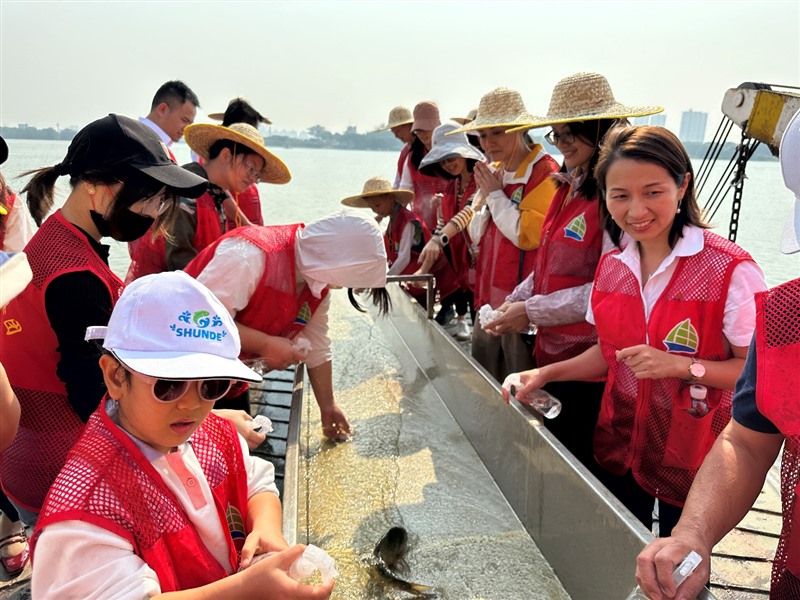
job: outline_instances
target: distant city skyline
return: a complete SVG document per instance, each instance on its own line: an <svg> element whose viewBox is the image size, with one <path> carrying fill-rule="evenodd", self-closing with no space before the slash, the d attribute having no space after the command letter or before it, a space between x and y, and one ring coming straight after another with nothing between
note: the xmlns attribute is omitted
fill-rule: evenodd
<svg viewBox="0 0 800 600"><path fill-rule="evenodd" d="M134 117L146 114L155 90L167 79L183 79L198 95L202 106L196 121L206 123L208 113L223 110L232 96L244 95L280 129L302 131L319 124L336 133L354 125L362 133L385 123L391 107L433 98L440 106L442 119L465 115L492 89L504 85L520 92L530 113L546 114L553 88L560 79L582 70L606 75L619 102L630 105L660 105L666 107L666 126L678 132L681 112L692 109L709 113L709 129L722 117L719 108L725 91L745 81L800 85L800 3L794 0L603 2L584 1L540 2L350 1L196 2L0 0L0 125L26 123L38 127L79 127L112 111ZM747 39L746 51L730 52Z"/></svg>

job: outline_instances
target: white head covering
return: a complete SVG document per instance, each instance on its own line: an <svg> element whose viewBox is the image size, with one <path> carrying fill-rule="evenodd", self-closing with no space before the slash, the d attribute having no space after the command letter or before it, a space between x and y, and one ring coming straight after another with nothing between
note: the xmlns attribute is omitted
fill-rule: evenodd
<svg viewBox="0 0 800 600"><path fill-rule="evenodd" d="M25 289L32 278L32 272L25 253L21 252L16 253L0 252L0 309L4 306Z"/></svg>
<svg viewBox="0 0 800 600"><path fill-rule="evenodd" d="M296 244L296 257L297 267L313 295L319 298L327 285L354 288L380 288L386 286L387 260L382 234L375 220L358 211L346 209L310 223L299 231Z"/></svg>
<svg viewBox="0 0 800 600"><path fill-rule="evenodd" d="M795 197L791 213L785 225L781 241L781 251L785 254L790 254L800 251L800 110L792 118L785 130L779 148L779 155L784 182L787 188L794 193Z"/></svg>

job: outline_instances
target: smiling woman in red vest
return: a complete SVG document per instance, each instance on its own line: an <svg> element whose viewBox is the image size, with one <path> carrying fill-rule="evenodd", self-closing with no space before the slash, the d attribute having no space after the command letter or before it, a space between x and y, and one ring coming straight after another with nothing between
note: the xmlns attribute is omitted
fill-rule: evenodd
<svg viewBox="0 0 800 600"><path fill-rule="evenodd" d="M330 439L346 439L350 433L349 423L335 400L332 382L332 354L328 334L327 315L330 304L329 286L369 289L375 304L384 312L389 308L386 289L386 255L380 231L375 221L353 211L343 211L310 223L266 227L252 226L238 228L228 233L201 253L187 266L186 271L212 290L235 318L242 342L242 352L245 357L262 359L268 369L284 369L289 365L305 362L314 394L320 409L324 434ZM350 292L350 302L359 307Z"/></svg>
<svg viewBox="0 0 800 600"><path fill-rule="evenodd" d="M603 197L601 219L617 249L602 256L595 275L587 321L595 324L599 342L576 357L522 373L523 385L516 398L553 381L607 379L593 441L602 482L650 529L655 499L659 503L659 535L668 535L676 523L696 472L717 436L730 419L732 390L742 369L752 335L755 317L754 294L766 288L762 272L743 249L706 229L696 201L692 163L677 137L662 127L615 128L606 135L594 173ZM623 231L632 241L620 248Z"/></svg>
<svg viewBox="0 0 800 600"><path fill-rule="evenodd" d="M477 308L487 304L498 308L518 284L531 273L540 239L542 225L556 189L550 175L559 169L554 159L522 132L506 133L510 128L520 126L534 118L526 110L518 92L505 88L498 88L482 96L475 120L449 134L476 131L484 151L493 162L490 166L479 162L475 164L474 174L479 191L474 202L475 214L469 225L469 233L477 252L475 271L474 303ZM517 333L494 338L479 327L473 327L472 356L500 382L510 373L534 366L530 348Z"/></svg>
<svg viewBox="0 0 800 600"><path fill-rule="evenodd" d="M55 181L61 176L70 176L71 191L63 206L46 220L25 248L34 278L20 295L9 303L4 313L0 344L0 357L23 410L17 436L3 454L0 474L4 490L19 508L24 521L32 524L48 489L104 393L103 376L97 366L99 351L83 338L87 327L107 321L124 285L108 266L108 246L101 243L103 236L126 242L142 236L152 226L157 229L171 217L179 195L198 196L205 190L206 181L174 164L157 136L144 125L126 117L111 114L88 125L76 134L60 164L38 170L24 189L32 216L39 224L53 206Z"/></svg>
<svg viewBox="0 0 800 600"><path fill-rule="evenodd" d="M663 108L656 106L625 106L617 102L605 77L594 73L578 73L561 80L554 89L547 116L533 119L527 127L553 127L544 138L565 157L561 170L553 176L558 188L542 226L542 238L533 271L507 298L498 310L504 314L484 327L492 335L527 331L532 324L538 326L533 354L538 367L577 356L597 343L595 326L585 321L594 274L604 246L598 189L593 170L598 161L600 144L611 127L627 125L627 118L660 112ZM592 441L605 382L550 382L545 389L562 401L562 412L555 418L546 420L545 425L590 470L596 470ZM610 238L605 249L611 249Z"/></svg>

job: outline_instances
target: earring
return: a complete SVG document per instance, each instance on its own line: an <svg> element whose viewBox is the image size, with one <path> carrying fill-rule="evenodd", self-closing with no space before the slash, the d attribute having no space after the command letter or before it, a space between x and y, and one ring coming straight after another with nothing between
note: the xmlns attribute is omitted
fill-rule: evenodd
<svg viewBox="0 0 800 600"><path fill-rule="evenodd" d="M87 191L87 192L90 196L94 196L96 192L96 188L94 185L88 184L86 185Z"/></svg>
<svg viewBox="0 0 800 600"><path fill-rule="evenodd" d="M676 210L676 214L680 214L681 210L681 208L679 204Z"/></svg>

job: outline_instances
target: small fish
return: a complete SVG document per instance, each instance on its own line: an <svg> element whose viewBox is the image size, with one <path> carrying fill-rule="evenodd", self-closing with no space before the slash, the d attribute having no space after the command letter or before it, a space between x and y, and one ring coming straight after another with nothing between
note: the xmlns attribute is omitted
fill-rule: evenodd
<svg viewBox="0 0 800 600"><path fill-rule="evenodd" d="M376 546L373 553L378 570L389 579L402 585L411 591L423 593L427 596L435 592L431 586L413 582L406 579L407 569L404 559L405 554L408 548L408 535L404 527L392 527L383 537Z"/></svg>

